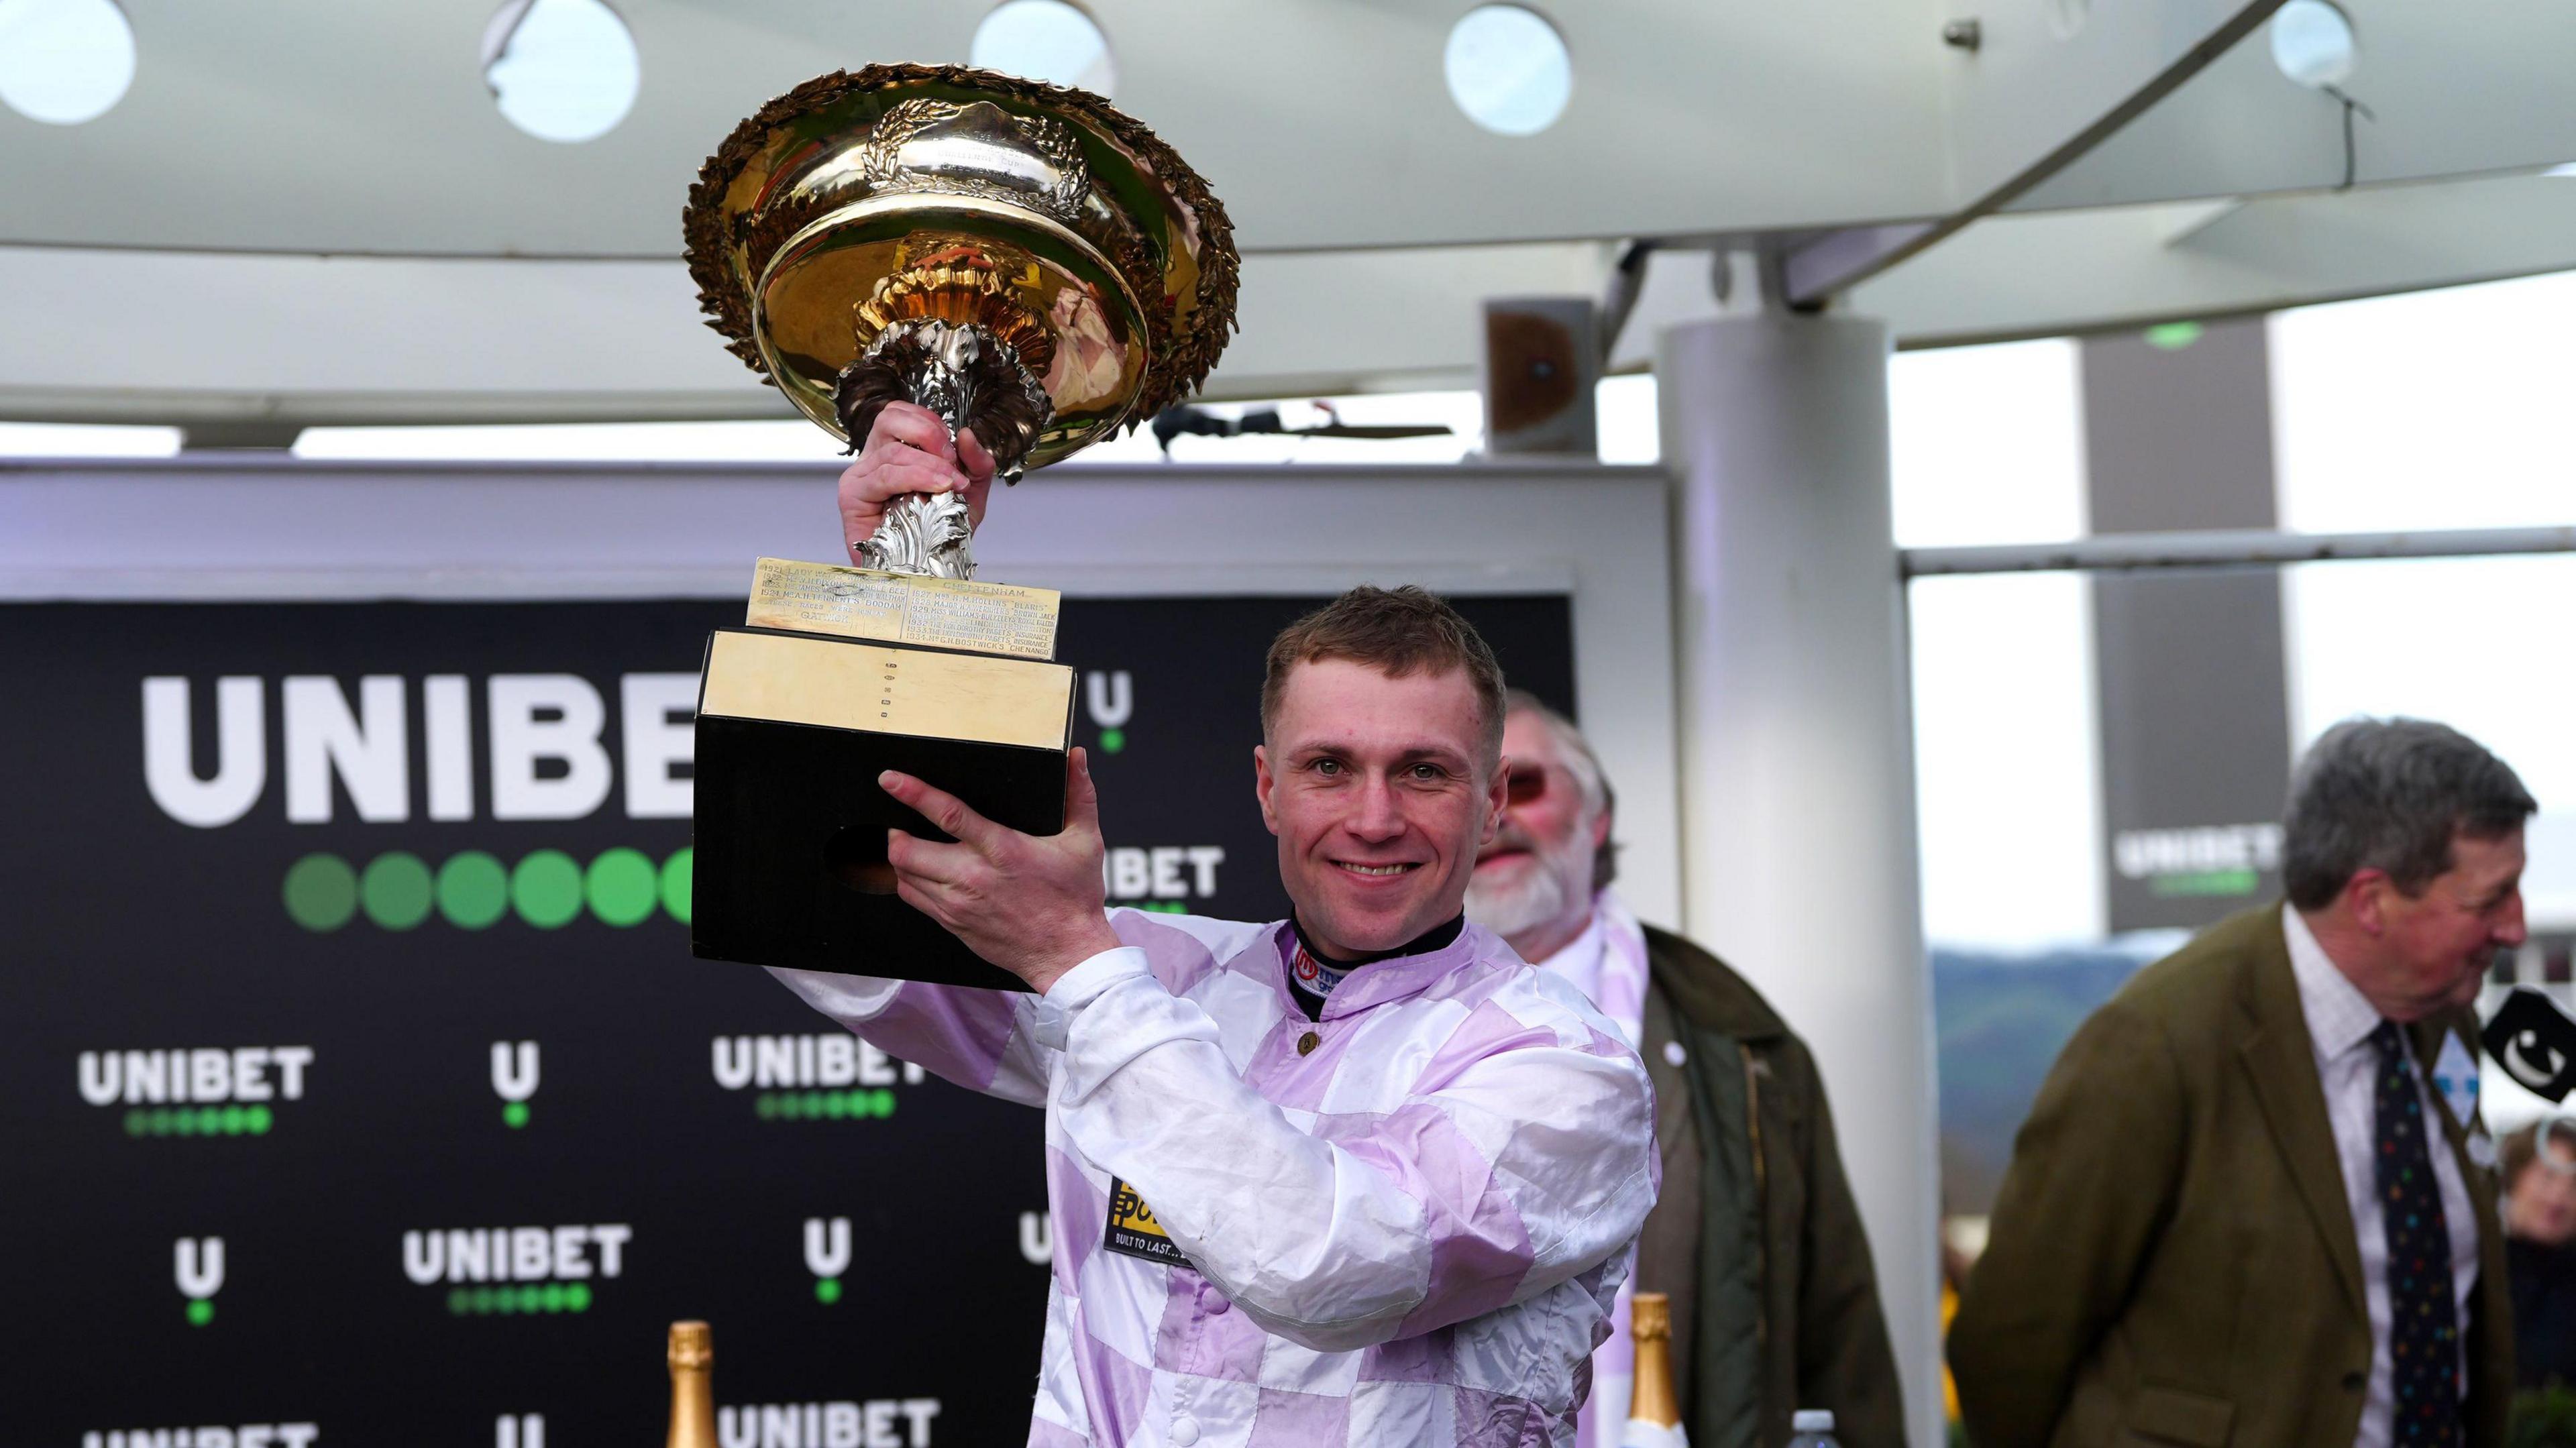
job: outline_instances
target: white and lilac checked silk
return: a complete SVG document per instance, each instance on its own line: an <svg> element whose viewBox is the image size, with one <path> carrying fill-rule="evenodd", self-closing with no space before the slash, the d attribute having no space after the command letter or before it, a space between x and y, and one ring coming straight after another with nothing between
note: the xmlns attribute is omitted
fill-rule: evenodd
<svg viewBox="0 0 2576 1448"><path fill-rule="evenodd" d="M1570 1446L1593 1350L1658 1184L1650 1086L1633 1051L1578 991L1521 963L1499 939L1472 925L1443 950L1372 963L1351 973L1311 1024L1291 1001L1283 967L1288 928L1118 910L1110 919L1125 947L1086 960L1041 997L787 970L773 972L811 1003L878 1046L959 1084L1045 1109L1053 1268L1031 1448L1333 1448L1337 1445ZM1103 1248L1111 1176L1134 1186L1191 1266L1184 1268Z"/></svg>

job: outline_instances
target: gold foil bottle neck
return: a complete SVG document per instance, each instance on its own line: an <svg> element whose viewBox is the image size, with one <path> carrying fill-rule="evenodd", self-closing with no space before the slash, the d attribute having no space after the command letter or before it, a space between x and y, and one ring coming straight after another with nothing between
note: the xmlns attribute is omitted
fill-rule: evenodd
<svg viewBox="0 0 2576 1448"><path fill-rule="evenodd" d="M1631 1329L1634 1346L1634 1375L1629 1419L1665 1427L1678 1426L1680 1417L1669 1351L1670 1315L1668 1295L1661 1293L1637 1292L1631 1303Z"/></svg>
<svg viewBox="0 0 2576 1448"><path fill-rule="evenodd" d="M710 1326L704 1321L679 1321L669 1327L667 1356L671 1380L671 1406L666 1448L720 1448L711 1381L712 1346Z"/></svg>
<svg viewBox="0 0 2576 1448"><path fill-rule="evenodd" d="M1632 1336L1639 1343L1657 1339L1668 1340L1670 1334L1669 1299L1665 1293L1636 1293L1632 1302Z"/></svg>

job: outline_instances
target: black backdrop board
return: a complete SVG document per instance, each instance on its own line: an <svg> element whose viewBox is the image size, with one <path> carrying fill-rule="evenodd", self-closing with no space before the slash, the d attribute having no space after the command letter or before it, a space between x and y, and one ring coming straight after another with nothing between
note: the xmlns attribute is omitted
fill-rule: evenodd
<svg viewBox="0 0 2576 1448"><path fill-rule="evenodd" d="M1045 1287L1039 1119L866 1052L754 968L691 960L685 936L688 706L704 636L739 604L670 602L35 604L0 606L0 754L9 776L0 846L0 1077L11 1105L0 1222L7 1224L11 1441L71 1444L130 1430L277 1427L270 1444L526 1444L533 1414L549 1448L655 1441L664 1417L663 1325L685 1315L714 1322L726 1442L827 1445L1016 1443L1024 1431ZM1094 747L1118 900L1259 919L1285 910L1249 786L1262 648L1273 631L1312 599L1067 600L1064 656L1083 671L1075 741ZM1571 705L1570 604L1554 596L1462 599L1519 684Z"/></svg>

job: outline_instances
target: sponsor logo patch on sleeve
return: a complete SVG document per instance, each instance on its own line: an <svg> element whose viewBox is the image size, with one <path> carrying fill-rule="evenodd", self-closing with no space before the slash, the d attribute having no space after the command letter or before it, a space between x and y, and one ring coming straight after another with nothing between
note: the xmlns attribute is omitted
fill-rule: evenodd
<svg viewBox="0 0 2576 1448"><path fill-rule="evenodd" d="M1134 1188L1114 1176L1110 1180L1110 1190L1103 1244L1108 1250L1187 1269L1189 1260L1179 1251L1148 1206Z"/></svg>

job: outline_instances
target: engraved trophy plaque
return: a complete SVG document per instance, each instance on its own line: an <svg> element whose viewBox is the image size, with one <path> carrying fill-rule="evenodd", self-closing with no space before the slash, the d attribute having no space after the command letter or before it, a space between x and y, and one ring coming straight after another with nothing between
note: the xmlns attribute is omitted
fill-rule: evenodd
<svg viewBox="0 0 2576 1448"><path fill-rule="evenodd" d="M1202 383L1232 329L1238 262L1225 212L1200 178L1145 127L1088 93L960 67L889 65L821 76L762 106L705 163L684 215L687 258L711 327L806 416L857 450L887 402L911 401L976 434L1006 482L1152 416ZM854 567L760 560L745 624L710 638L697 723L693 950L703 957L1009 988L1020 984L895 897L883 849L889 827L945 838L875 783L889 767L925 778L994 820L1034 834L1060 830L1074 673L1053 660L1058 600L1051 591L973 581L972 532L962 493L897 497Z"/></svg>

